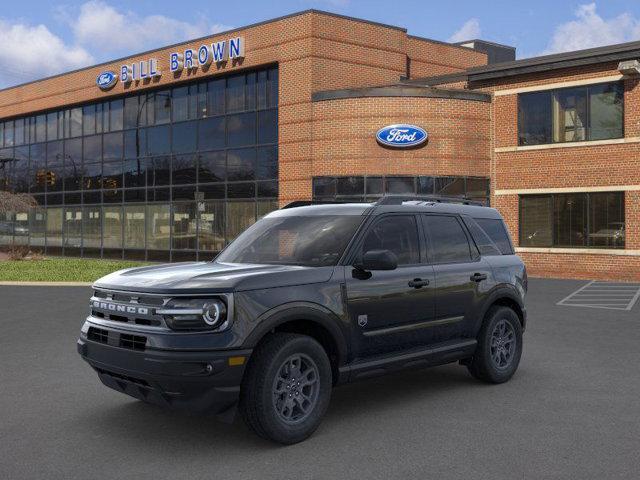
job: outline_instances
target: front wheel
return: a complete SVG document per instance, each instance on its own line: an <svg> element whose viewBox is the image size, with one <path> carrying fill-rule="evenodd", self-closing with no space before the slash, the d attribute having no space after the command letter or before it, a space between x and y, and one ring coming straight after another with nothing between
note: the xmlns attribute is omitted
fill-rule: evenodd
<svg viewBox="0 0 640 480"><path fill-rule="evenodd" d="M260 436L282 444L291 444L299 442L310 436L317 428L328 407L332 385L332 374L329 360L322 346L312 338L304 335L288 333L276 333L271 335L259 345L253 355L246 375L241 387L240 408L243 417L248 426Z"/></svg>
<svg viewBox="0 0 640 480"><path fill-rule="evenodd" d="M522 328L518 315L511 308L500 306L495 306L488 311L477 339L478 343L475 353L467 367L473 377L490 383L502 383L507 381L513 376L519 365L523 347Z"/></svg>

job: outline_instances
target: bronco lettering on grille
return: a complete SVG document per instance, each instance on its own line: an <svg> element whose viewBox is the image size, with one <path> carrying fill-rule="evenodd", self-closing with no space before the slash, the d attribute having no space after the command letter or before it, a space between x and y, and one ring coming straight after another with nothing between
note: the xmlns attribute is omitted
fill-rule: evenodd
<svg viewBox="0 0 640 480"><path fill-rule="evenodd" d="M110 303L98 301L93 301L92 303L94 308L99 308L99 309L132 314L147 315L149 314L149 309L145 307L137 307Z"/></svg>

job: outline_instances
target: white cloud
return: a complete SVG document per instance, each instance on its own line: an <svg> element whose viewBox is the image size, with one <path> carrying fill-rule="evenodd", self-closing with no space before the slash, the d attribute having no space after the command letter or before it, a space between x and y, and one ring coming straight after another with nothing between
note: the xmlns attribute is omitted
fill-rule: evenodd
<svg viewBox="0 0 640 480"><path fill-rule="evenodd" d="M220 24L212 24L203 19L193 22L187 22L160 15L140 16L133 12L122 12L100 0L92 0L82 5L77 18L72 18L69 23L78 43L89 46L98 53L127 52L131 53L199 37L229 29L230 27Z"/></svg>
<svg viewBox="0 0 640 480"><path fill-rule="evenodd" d="M453 43L480 38L481 34L481 30L479 20L475 18L471 18L463 24L461 28L456 31L448 40L449 42Z"/></svg>
<svg viewBox="0 0 640 480"><path fill-rule="evenodd" d="M81 46L66 44L61 38L54 34L43 24L34 26L22 23L12 23L0 20L0 75L0 87L16 84L78 68L94 62L93 56Z"/></svg>
<svg viewBox="0 0 640 480"><path fill-rule="evenodd" d="M596 2L579 6L575 13L576 19L557 26L551 39L546 49L542 54L547 54L584 49L594 47L631 41L640 39L640 20L628 13L623 14L607 19L601 17L597 12Z"/></svg>

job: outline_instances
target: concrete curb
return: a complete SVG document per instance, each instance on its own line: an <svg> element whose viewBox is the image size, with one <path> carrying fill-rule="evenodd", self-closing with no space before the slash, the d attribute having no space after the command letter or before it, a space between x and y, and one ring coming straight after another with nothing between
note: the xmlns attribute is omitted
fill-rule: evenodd
<svg viewBox="0 0 640 480"><path fill-rule="evenodd" d="M89 287L93 285L91 282L43 282L29 281L25 282L15 281L0 281L0 286L50 286L54 287L61 286L78 286Z"/></svg>

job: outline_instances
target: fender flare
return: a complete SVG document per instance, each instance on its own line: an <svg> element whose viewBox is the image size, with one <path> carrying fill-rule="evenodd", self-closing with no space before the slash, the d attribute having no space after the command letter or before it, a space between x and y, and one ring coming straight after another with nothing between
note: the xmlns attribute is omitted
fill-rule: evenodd
<svg viewBox="0 0 640 480"><path fill-rule="evenodd" d="M337 349L339 366L344 364L348 358L349 352L347 340L347 336L341 326L342 321L335 313L323 306L318 304L307 302L292 302L274 308L262 314L256 321L256 326L253 330L247 337L242 348L255 348L260 341L273 329L289 321L304 320L316 323L327 331L333 339Z"/></svg>
<svg viewBox="0 0 640 480"><path fill-rule="evenodd" d="M516 303L524 314L525 310L524 303L518 294L513 291L513 287L505 286L498 286L492 291L484 302L481 310L478 316L478 332L487 312L492 305L497 301L501 299L506 298ZM521 318L523 325L523 330L525 327L525 318Z"/></svg>

